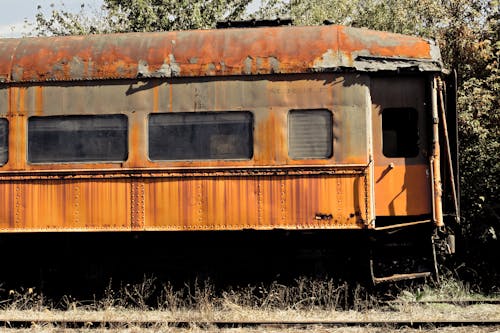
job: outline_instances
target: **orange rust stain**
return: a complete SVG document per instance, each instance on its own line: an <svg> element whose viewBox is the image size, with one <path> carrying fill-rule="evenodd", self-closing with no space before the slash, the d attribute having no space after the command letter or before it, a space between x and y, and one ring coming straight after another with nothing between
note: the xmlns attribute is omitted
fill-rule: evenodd
<svg viewBox="0 0 500 333"><path fill-rule="evenodd" d="M169 95L168 110L169 112L173 112L173 85L171 84L169 84Z"/></svg>
<svg viewBox="0 0 500 333"><path fill-rule="evenodd" d="M19 116L27 116L26 101L27 88L25 87L19 87L18 90L19 95L18 100L18 108L17 112Z"/></svg>
<svg viewBox="0 0 500 333"><path fill-rule="evenodd" d="M156 85L153 89L153 113L155 113L159 111L159 87L157 86Z"/></svg>
<svg viewBox="0 0 500 333"><path fill-rule="evenodd" d="M130 229L130 202L129 198L130 184L118 181L103 181L95 180L82 182L78 181L44 180L28 184L21 182L6 184L0 184L0 194L11 199L2 201L0 215L0 228L14 231L45 230L125 230Z"/></svg>
<svg viewBox="0 0 500 333"><path fill-rule="evenodd" d="M352 55L355 51L369 51L370 55L374 56L389 57L396 57L420 59L431 59L429 42L421 38L396 34L383 33L383 32L364 29L360 31L351 28L339 27L339 34L340 48L344 53Z"/></svg>
<svg viewBox="0 0 500 333"><path fill-rule="evenodd" d="M10 182L0 182L0 196L7 198L0 203L0 229L13 231L46 230L228 230L282 228L286 229L349 228L362 228L366 215L364 178L360 175L340 175L278 176L257 175L237 176L208 176L201 174L195 177L170 178L94 179L67 180L55 179L25 180Z"/></svg>
<svg viewBox="0 0 500 333"><path fill-rule="evenodd" d="M327 177L274 177L264 176L252 177L244 177L185 179L181 182L174 180L148 180L145 185L145 197L146 207L145 212L146 230L199 230L219 230L223 229L238 230L246 228L261 229L284 228L288 229L307 228L362 228L359 219L365 217L365 210L362 180L355 176ZM317 218L319 213L324 218Z"/></svg>
<svg viewBox="0 0 500 333"><path fill-rule="evenodd" d="M9 162L6 166L6 169L11 170L17 170L21 169L25 166L26 150L26 119L25 115L26 113L25 106L26 88L14 87L9 87L9 108L8 112L9 122Z"/></svg>
<svg viewBox="0 0 500 333"><path fill-rule="evenodd" d="M431 208L430 178L427 173L429 168L425 165L395 165L392 169L385 166L375 166L375 173L374 177L375 185L376 216L391 216L418 215L431 214Z"/></svg>
<svg viewBox="0 0 500 333"><path fill-rule="evenodd" d="M256 121L254 134L255 136L254 141L255 143L254 158L256 162L265 161L265 163L274 164L282 162L286 157L286 150L287 152L285 135L286 123L286 115L282 112L276 112L270 111L264 119L257 119Z"/></svg>
<svg viewBox="0 0 500 333"><path fill-rule="evenodd" d="M10 41L0 40L7 50L0 58L0 74L4 72L15 74L9 80L19 82L57 80L82 80L89 79L138 78L139 62L148 70L144 75L181 76L199 76L292 73L308 73L328 52L335 54L341 53L352 60L355 54L362 50L365 55L427 59L431 58L429 43L423 39L395 34L360 29L335 26L319 26L315 27L279 27L251 29L233 29L103 35L39 38Z"/></svg>
<svg viewBox="0 0 500 333"><path fill-rule="evenodd" d="M144 139L142 122L139 121L140 115L136 113L129 115L129 147L133 147L133 149L129 149L127 162L123 163L129 167L137 167L142 165L144 157L143 156L144 151L142 148L144 143L143 140Z"/></svg>
<svg viewBox="0 0 500 333"><path fill-rule="evenodd" d="M131 214L131 229L136 231L144 229L145 213L144 208L145 204L144 187L144 182L140 179L136 179L131 182L130 204Z"/></svg>
<svg viewBox="0 0 500 333"><path fill-rule="evenodd" d="M43 87L41 86L36 86L35 89L35 114L36 116L40 116L43 115L43 101L44 103L43 96Z"/></svg>

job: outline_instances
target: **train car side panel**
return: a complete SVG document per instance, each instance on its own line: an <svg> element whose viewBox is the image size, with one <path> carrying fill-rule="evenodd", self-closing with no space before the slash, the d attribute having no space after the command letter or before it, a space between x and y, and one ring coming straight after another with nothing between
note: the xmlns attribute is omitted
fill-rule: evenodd
<svg viewBox="0 0 500 333"><path fill-rule="evenodd" d="M2 210L0 222L4 230L17 231L44 230L180 230L304 228L364 228L370 219L367 207L371 201L368 180L368 143L366 131L369 108L369 78L365 75L303 74L284 77L242 78L180 79L167 82L155 79L148 82L81 83L65 85L53 84L23 88L11 86L9 101L13 145L9 154L14 159L0 168L1 175L0 187L7 197L16 198ZM243 159L155 159L150 156L149 136L150 120L153 114L191 115L230 114L249 114L253 127L252 155ZM87 117L126 117L129 149L125 161L89 162L31 162L25 139L30 137L28 125L33 121L78 119L83 114ZM319 131L326 131L319 127L302 133L300 118L311 114L319 115L314 122L330 119L330 151L309 157L307 150L297 150L298 156L292 156L290 142L291 126L299 126L299 143ZM218 149L226 143L216 139ZM293 114L301 116L293 121ZM50 197L50 204L43 204Z"/></svg>
<svg viewBox="0 0 500 333"><path fill-rule="evenodd" d="M29 180L29 187L26 180L0 183L0 196L8 200L1 200L0 213L0 229L6 231L45 231L68 230L131 230L132 225L131 218L131 186L129 182L113 180L68 180L47 179L43 180Z"/></svg>
<svg viewBox="0 0 500 333"><path fill-rule="evenodd" d="M181 230L266 229L281 228L285 229L362 228L366 220L365 193L365 178L359 175L275 176L250 176L236 177L210 177L185 179L181 183L176 178L170 180L160 179L145 180L145 212L146 230Z"/></svg>

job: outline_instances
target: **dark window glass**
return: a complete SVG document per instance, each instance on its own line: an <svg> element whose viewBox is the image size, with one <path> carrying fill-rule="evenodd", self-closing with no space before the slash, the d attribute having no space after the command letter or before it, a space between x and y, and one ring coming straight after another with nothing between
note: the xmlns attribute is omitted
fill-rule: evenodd
<svg viewBox="0 0 500 333"><path fill-rule="evenodd" d="M387 157L414 157L418 155L419 150L418 143L419 137L418 133L417 110L412 108L392 108L388 109L384 109L382 113L383 145L383 154Z"/></svg>
<svg viewBox="0 0 500 333"><path fill-rule="evenodd" d="M128 154L128 124L127 117L123 115L93 115L89 116L67 116L31 117L28 121L28 162L39 163L87 162L109 162L126 161Z"/></svg>
<svg viewBox="0 0 500 333"><path fill-rule="evenodd" d="M288 119L289 131L288 135L289 149L289 156L294 159L323 159L330 158L333 154L332 113L328 110L293 110L289 112Z"/></svg>
<svg viewBox="0 0 500 333"><path fill-rule="evenodd" d="M205 113L182 113L152 114L149 119L149 157L153 160L177 160L250 159L253 154L253 115L249 112L207 112Z"/></svg>
<svg viewBox="0 0 500 333"><path fill-rule="evenodd" d="M7 163L8 159L8 123L7 119L1 119L0 117L0 165L3 165Z"/></svg>

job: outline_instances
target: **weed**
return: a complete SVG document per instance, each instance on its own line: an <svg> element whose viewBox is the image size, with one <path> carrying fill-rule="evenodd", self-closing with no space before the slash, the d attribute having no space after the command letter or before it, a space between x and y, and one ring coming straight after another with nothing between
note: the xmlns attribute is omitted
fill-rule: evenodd
<svg viewBox="0 0 500 333"><path fill-rule="evenodd" d="M9 290L7 298L1 302L2 308L4 310L30 310L41 311L48 308L52 308L52 304L46 300L42 293L38 293L34 288L22 288L19 290Z"/></svg>

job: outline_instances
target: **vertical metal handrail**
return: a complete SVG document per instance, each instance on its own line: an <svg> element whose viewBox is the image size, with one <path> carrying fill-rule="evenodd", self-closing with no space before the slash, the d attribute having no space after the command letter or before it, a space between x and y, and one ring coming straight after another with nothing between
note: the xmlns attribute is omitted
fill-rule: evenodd
<svg viewBox="0 0 500 333"><path fill-rule="evenodd" d="M438 95L438 77L434 76L432 83L432 93L431 97L432 101L432 110L433 130L432 153L430 161L432 171L433 193L433 214L434 222L437 227L444 227L442 204L442 188L440 164L440 154L439 131Z"/></svg>
<svg viewBox="0 0 500 333"><path fill-rule="evenodd" d="M450 181L452 192L452 196L455 212L455 216L458 223L460 220L460 215L458 205L458 200L455 181L454 176L454 171L451 156L451 151L450 147L446 116L446 112L444 104L444 99L442 86L440 86L439 93L439 98L440 102L439 106L440 112L445 143L444 144L448 167L450 172Z"/></svg>

